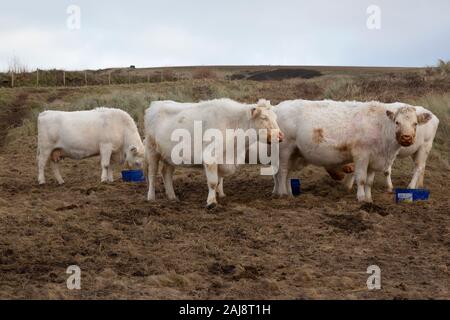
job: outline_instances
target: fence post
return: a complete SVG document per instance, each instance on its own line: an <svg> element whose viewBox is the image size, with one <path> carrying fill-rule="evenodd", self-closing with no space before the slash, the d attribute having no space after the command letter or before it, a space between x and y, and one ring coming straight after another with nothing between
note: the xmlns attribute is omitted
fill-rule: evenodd
<svg viewBox="0 0 450 320"><path fill-rule="evenodd" d="M11 71L11 87L14 87L14 71Z"/></svg>
<svg viewBox="0 0 450 320"><path fill-rule="evenodd" d="M87 71L84 72L85 78L85 86L87 86Z"/></svg>
<svg viewBox="0 0 450 320"><path fill-rule="evenodd" d="M150 74L147 74L147 83L151 82L150 81Z"/></svg>
<svg viewBox="0 0 450 320"><path fill-rule="evenodd" d="M111 72L109 72L108 75L108 84L111 85Z"/></svg>
<svg viewBox="0 0 450 320"><path fill-rule="evenodd" d="M129 70L128 75L128 84L132 83L131 82L131 74Z"/></svg>
<svg viewBox="0 0 450 320"><path fill-rule="evenodd" d="M36 72L36 85L38 88L39 84L39 69L37 69Z"/></svg>

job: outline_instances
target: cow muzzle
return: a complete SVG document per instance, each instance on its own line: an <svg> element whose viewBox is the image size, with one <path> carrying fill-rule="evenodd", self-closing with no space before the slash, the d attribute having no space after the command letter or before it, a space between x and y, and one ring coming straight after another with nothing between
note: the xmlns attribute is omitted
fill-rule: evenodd
<svg viewBox="0 0 450 320"><path fill-rule="evenodd" d="M399 141L398 141L401 146L406 147L411 146L414 142L414 137L410 135L401 135Z"/></svg>
<svg viewBox="0 0 450 320"><path fill-rule="evenodd" d="M284 139L284 134L279 130L275 130L277 131L273 131L274 137L279 141L277 142L282 142ZM269 132L267 135L267 143L270 144L271 144L272 140L272 133Z"/></svg>

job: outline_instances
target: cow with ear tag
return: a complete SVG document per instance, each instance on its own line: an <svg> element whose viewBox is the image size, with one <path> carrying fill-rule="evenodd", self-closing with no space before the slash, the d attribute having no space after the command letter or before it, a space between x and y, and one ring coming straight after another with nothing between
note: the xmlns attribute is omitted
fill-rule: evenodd
<svg viewBox="0 0 450 320"><path fill-rule="evenodd" d="M127 166L132 167L140 166L143 162L144 152L144 146L140 137L136 124L129 114L122 110L110 108L98 108L93 110L69 112L57 111L46 111L39 114L38 119L38 184L45 184L45 166L49 161L56 180L60 184L65 183L59 171L59 160L65 158L82 159L100 155L101 170L101 182L113 182L113 164L125 162Z"/></svg>
<svg viewBox="0 0 450 320"><path fill-rule="evenodd" d="M418 115L415 108L408 105L404 105L395 111L391 111L385 104L378 102L339 102L327 100L321 101L296 100L283 102L274 108L280 128L285 133L285 141L280 146L280 168L275 177L275 184L274 193L278 195L290 194L287 179L293 165L300 166L311 164L328 168L334 168L354 162L354 167L356 182L358 187L357 196L358 201L372 202L371 189L376 171L386 172L391 166L401 148L410 146L415 142L417 127L425 124L433 117L429 114L425 113Z"/></svg>

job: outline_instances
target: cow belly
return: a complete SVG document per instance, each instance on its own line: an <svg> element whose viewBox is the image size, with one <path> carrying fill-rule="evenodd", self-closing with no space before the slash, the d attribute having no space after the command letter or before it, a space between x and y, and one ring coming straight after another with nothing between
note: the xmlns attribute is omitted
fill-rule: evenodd
<svg viewBox="0 0 450 320"><path fill-rule="evenodd" d="M301 150L301 153L308 163L313 164L318 166L322 166L327 167L339 165L351 162L351 158L348 154L344 154L332 147L316 147L314 148L309 148Z"/></svg>
<svg viewBox="0 0 450 320"><path fill-rule="evenodd" d="M72 149L66 148L56 148L52 154L55 154L55 156L59 155L63 157L71 158L72 159L79 160L99 155L99 150L92 150L76 148L70 148Z"/></svg>
<svg viewBox="0 0 450 320"><path fill-rule="evenodd" d="M236 171L236 165L224 164L223 165L219 165L218 170L220 176L228 176L234 174Z"/></svg>

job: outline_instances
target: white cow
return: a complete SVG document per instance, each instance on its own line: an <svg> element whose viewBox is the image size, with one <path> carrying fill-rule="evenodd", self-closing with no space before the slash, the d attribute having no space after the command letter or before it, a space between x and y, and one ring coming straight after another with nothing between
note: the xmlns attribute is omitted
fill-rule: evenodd
<svg viewBox="0 0 450 320"><path fill-rule="evenodd" d="M38 115L38 180L39 184L45 184L45 167L49 159L55 178L60 185L64 183L59 170L58 161L66 157L73 159L82 159L100 155L102 171L101 182L113 182L113 165L117 163L125 164L129 167L138 167L142 165L144 154L144 146L140 137L136 124L129 114L122 110L109 108L98 108L93 110L69 112L57 111L44 111Z"/></svg>
<svg viewBox="0 0 450 320"><path fill-rule="evenodd" d="M167 197L172 200L176 200L172 179L174 168L178 163L173 162L172 152L179 142L173 140L172 134L178 129L184 129L189 135L189 145L193 146L193 152L188 155L183 153L184 163L196 164L194 159L203 153L211 142L204 142L201 136L196 138L195 123L201 121L202 131L213 129L227 138L226 130L268 129L268 136L259 137L259 141L269 142L271 133L277 135L280 141L283 137L276 121L276 115L271 109L270 102L261 99L257 104L244 104L228 99L219 99L196 103L179 103L171 101L162 101L152 102L145 115L145 158L149 187L147 199L151 201L155 200L155 178L157 174L159 162L162 162L162 174ZM208 188L207 208L212 208L217 204L216 193L221 197L225 196L223 189L223 177L234 173L236 169L236 159L241 155L234 150L233 164L225 164L215 160L207 162L203 159L199 164L204 166ZM222 139L224 144L222 153L217 152L216 156L226 160L226 138ZM245 150L241 150L244 154L248 148L248 143Z"/></svg>
<svg viewBox="0 0 450 320"><path fill-rule="evenodd" d="M331 169L354 162L355 166L355 176L358 187L357 196L358 201L372 202L371 188L376 170L386 172L391 166L402 146L410 146L415 142L417 126L425 124L432 118L431 114L426 112L417 114L414 107L404 104L393 112L385 104L377 102L337 102L328 100L320 101L292 100L283 102L274 108L281 129L284 133L286 139L280 146L280 168L275 177L275 183L274 194L285 195L289 193L287 178L291 169L295 167L311 164Z"/></svg>
<svg viewBox="0 0 450 320"><path fill-rule="evenodd" d="M415 106L418 115L423 113L427 113L431 115L431 119L425 124L417 128L415 143L408 147L401 147L397 157L402 158L411 157L413 160L415 165L412 179L408 187L410 189L423 188L424 184L424 177L427 159L432 148L433 143L439 124L439 119L430 111L420 106ZM388 192L393 192L393 186L391 178L391 173L392 169L390 166L384 174L386 178L386 184ZM350 174L345 177L344 183L349 190L352 189L354 181L354 174ZM401 103L393 103L391 104L386 104L386 108L394 112L405 105Z"/></svg>

